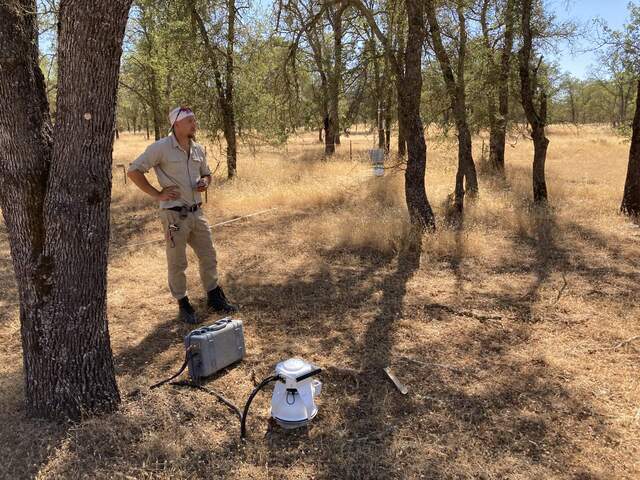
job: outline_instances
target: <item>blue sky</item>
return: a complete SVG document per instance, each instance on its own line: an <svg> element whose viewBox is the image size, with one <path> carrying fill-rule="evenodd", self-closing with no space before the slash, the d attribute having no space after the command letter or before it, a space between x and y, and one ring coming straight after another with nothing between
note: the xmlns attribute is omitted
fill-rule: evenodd
<svg viewBox="0 0 640 480"><path fill-rule="evenodd" d="M583 26L587 26L592 23L595 18L602 18L611 28L620 29L627 20L628 14L627 7L629 0L547 0L547 6L551 8L557 16L558 20L572 20ZM583 52L579 50L587 50L589 45L587 40L577 41L573 49L578 51L572 52L572 48L567 44L563 44L560 54L553 57L560 67L561 71L566 71L579 78L583 79L589 76L590 66L596 63L596 52Z"/></svg>

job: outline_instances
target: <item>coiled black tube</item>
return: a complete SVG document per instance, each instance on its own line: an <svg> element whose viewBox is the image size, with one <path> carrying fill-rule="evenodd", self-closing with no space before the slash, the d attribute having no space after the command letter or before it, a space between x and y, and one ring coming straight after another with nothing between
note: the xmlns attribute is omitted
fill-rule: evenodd
<svg viewBox="0 0 640 480"><path fill-rule="evenodd" d="M278 375L274 375L266 378L259 383L254 389L250 395L244 407L243 412L241 419L240 439L244 440L246 436L246 420L248 415L248 411L251 403L258 392L263 388L270 383L274 381L281 380L281 377Z"/></svg>

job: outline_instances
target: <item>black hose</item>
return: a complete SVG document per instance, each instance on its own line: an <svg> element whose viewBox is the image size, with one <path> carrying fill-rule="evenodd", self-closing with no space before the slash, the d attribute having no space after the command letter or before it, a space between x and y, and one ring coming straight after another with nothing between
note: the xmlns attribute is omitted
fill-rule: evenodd
<svg viewBox="0 0 640 480"><path fill-rule="evenodd" d="M190 359L192 355L192 352L196 350L196 346L194 345L189 347L185 353L185 358L184 362L178 371L174 375L151 386L150 389L154 389L171 381L178 377L186 368Z"/></svg>
<svg viewBox="0 0 640 480"><path fill-rule="evenodd" d="M193 381L182 381L169 383L174 386L182 386L197 389L205 392L215 397L227 406L237 415L241 422L240 439L244 440L246 436L246 421L250 405L257 394L260 390L273 381L282 380L279 375L274 375L266 378L259 383L253 390L244 406L243 412L240 412L239 408L221 394L212 390L206 388L198 384L198 378ZM154 389L171 381L178 377L186 368L195 348L192 346L187 349L185 356L185 360L183 364L176 374L151 386L150 389ZM306 378L319 372L320 369L302 377Z"/></svg>
<svg viewBox="0 0 640 480"><path fill-rule="evenodd" d="M187 387L197 389L207 393L217 398L221 402L227 406L238 416L239 420L242 420L242 415L238 407L225 397L221 394L213 390L204 387L195 383L187 381L182 381L178 382L173 382L169 385Z"/></svg>
<svg viewBox="0 0 640 480"><path fill-rule="evenodd" d="M278 375L274 375L266 378L259 383L254 389L250 395L244 407L243 413L241 417L241 422L240 439L244 440L246 436L246 420L248 415L248 411L251 403L258 392L263 388L270 383L274 381L281 380L281 377Z"/></svg>

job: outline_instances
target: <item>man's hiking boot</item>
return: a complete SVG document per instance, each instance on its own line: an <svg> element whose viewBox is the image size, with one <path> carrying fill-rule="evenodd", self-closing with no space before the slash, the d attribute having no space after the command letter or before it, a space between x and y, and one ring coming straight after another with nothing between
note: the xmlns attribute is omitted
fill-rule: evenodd
<svg viewBox="0 0 640 480"><path fill-rule="evenodd" d="M222 288L219 286L214 289L208 292L207 297L207 306L209 310L218 313L233 313L238 311L238 307L230 303L226 297Z"/></svg>
<svg viewBox="0 0 640 480"><path fill-rule="evenodd" d="M199 322L197 318L196 313L189 301L188 297L186 296L178 301L179 307L179 317L182 322L189 324L198 324Z"/></svg>

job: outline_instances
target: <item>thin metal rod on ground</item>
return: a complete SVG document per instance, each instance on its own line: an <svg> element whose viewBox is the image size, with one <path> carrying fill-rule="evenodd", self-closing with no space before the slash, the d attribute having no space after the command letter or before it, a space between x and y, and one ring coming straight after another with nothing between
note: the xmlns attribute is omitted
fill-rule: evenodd
<svg viewBox="0 0 640 480"><path fill-rule="evenodd" d="M221 222L215 224L210 227L212 229L221 226L236 222L241 220L259 215L273 211L277 210L279 208L275 207L273 208L264 210L250 214L242 216L229 220ZM162 242L166 240L164 238L160 238L142 242L126 244L114 246L113 249L116 250L149 244Z"/></svg>
<svg viewBox="0 0 640 480"><path fill-rule="evenodd" d="M273 211L279 209L276 207L264 210L225 221L214 224L209 228L213 229L213 228L225 225L245 219ZM161 238L137 243L120 245L113 248L117 250L131 247L160 242L164 241L164 238ZM5 308L20 305L20 302L16 302L12 303L0 303L0 308Z"/></svg>

